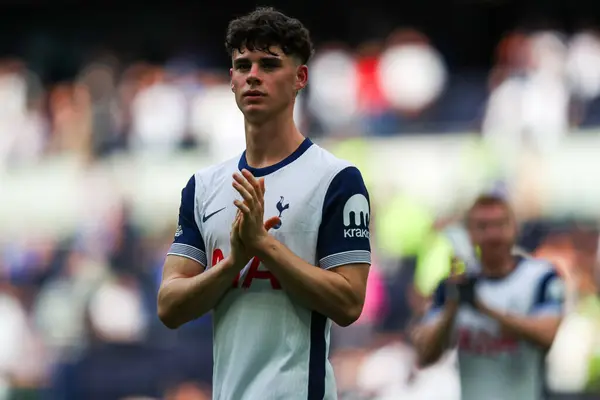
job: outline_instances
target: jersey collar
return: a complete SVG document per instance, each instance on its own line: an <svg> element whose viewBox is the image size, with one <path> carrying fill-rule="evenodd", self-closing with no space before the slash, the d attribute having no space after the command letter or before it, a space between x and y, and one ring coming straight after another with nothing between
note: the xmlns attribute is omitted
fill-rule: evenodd
<svg viewBox="0 0 600 400"><path fill-rule="evenodd" d="M313 143L309 138L305 138L304 140L296 150L287 157L281 161L273 165L267 167L259 168L254 168L248 165L246 157L246 151L244 151L239 161L238 166L238 170L246 169L252 173L256 177L262 177L271 174L284 167L296 160L306 152L313 144Z"/></svg>
<svg viewBox="0 0 600 400"><path fill-rule="evenodd" d="M500 277L493 277L485 276L480 273L479 272L480 277L487 281L494 282L499 282L504 280L513 275L524 263L527 259L524 257L520 255L514 255L513 258L515 265L512 271L509 272L506 276Z"/></svg>

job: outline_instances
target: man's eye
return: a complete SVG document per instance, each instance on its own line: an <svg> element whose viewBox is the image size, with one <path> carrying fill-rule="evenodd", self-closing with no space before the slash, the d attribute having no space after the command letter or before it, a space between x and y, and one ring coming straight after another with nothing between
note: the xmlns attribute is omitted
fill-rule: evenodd
<svg viewBox="0 0 600 400"><path fill-rule="evenodd" d="M276 68L278 66L277 63L268 62L264 62L266 63L263 63L263 68L270 69Z"/></svg>

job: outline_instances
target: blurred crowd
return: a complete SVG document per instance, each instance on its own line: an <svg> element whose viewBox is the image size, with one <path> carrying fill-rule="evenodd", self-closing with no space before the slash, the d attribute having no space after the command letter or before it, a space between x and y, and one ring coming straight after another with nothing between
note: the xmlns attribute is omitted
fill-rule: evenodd
<svg viewBox="0 0 600 400"><path fill-rule="evenodd" d="M162 327L156 317L156 296L162 264L175 228L176 208L169 228L146 229L134 224L136 209L126 202L118 202L98 218L91 200L89 217L65 235L39 235L27 209L12 210L23 220L19 237L0 235L0 399L128 399L155 398L197 400L209 398L212 363L212 333L209 315L174 332ZM600 36L590 30L569 36L556 32L511 32L497 46L494 68L489 71L453 71L424 33L400 28L383 41L368 41L352 49L342 43L321 44L310 65L310 87L300 95L296 115L298 125L310 137L344 139L382 136L478 133L508 158L525 148L540 153L558 151L562 139L576 128L600 127ZM151 155L160 163L160 156L191 152L216 161L239 154L244 148L243 120L231 95L227 72L197 68L192 58L176 58L160 66L141 61L126 65L108 51L83 68L73 80L47 84L21 59L0 60L0 172L6 176L41 167L49 160L70 159L83 171L116 156ZM333 331L332 355L341 393L347 398L457 399L458 388L453 356L426 371L417 371L405 333L413 315L426 303L412 284L421 259L446 238L451 238L451 251L469 257L469 243L460 225L460 209L442 218L433 211L422 211L412 199L400 198L399 212L385 215L398 230L407 220L392 217L410 215L412 229L393 234L382 222L373 236L375 258L363 317L354 327ZM578 292L594 293L598 253L597 222L560 222L523 218L522 250L553 259ZM90 199L100 203L107 196L90 184ZM44 202L44 193L31 193Z"/></svg>
<svg viewBox="0 0 600 400"><path fill-rule="evenodd" d="M557 32L510 33L498 44L493 68L489 71L450 71L443 57L423 33L410 29L398 29L384 41L371 40L351 49L343 43L323 43L311 63L311 82L307 91L300 96L296 117L301 127L312 136L333 136L338 137L476 131L503 143L529 143L541 149L554 147L572 127L597 126L600 121L598 98L600 91L600 39L595 31L583 31L569 37ZM72 81L46 83L20 59L5 59L0 62L0 163L3 167L34 162L44 157L65 153L95 158L121 151L148 151L161 153L202 146L222 158L235 154L244 146L241 116L231 100L227 70L209 70L196 67L193 57L177 57L162 65L154 65L141 61L125 65L110 52L104 52L82 68Z"/></svg>

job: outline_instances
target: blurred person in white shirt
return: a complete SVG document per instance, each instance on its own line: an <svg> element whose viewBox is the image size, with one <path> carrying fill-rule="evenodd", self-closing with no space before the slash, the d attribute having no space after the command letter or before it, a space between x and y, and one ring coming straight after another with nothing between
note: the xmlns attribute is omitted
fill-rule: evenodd
<svg viewBox="0 0 600 400"><path fill-rule="evenodd" d="M76 80L89 90L90 98L92 134L91 141L92 150L94 155L106 155L124 147L125 143L124 131L118 128L118 122L124 112L123 107L117 103L117 95L116 78L118 62L112 55L108 54L101 57L84 68Z"/></svg>
<svg viewBox="0 0 600 400"><path fill-rule="evenodd" d="M391 106L405 118L409 120L417 118L435 102L441 94L446 84L448 73L443 58L424 33L413 29L401 28L391 34L387 41L387 47L383 52L377 68L377 78L381 85L382 93Z"/></svg>
<svg viewBox="0 0 600 400"><path fill-rule="evenodd" d="M95 287L106 274L108 267L101 262L95 261L88 255L80 251L73 251L68 255L62 273L50 279L40 290L33 305L33 320L42 339L53 357L59 359L81 349L86 344L85 309Z"/></svg>
<svg viewBox="0 0 600 400"><path fill-rule="evenodd" d="M149 69L143 81L143 87L137 94L133 100L132 107L132 115L133 145L134 149L144 152L167 153L174 151L185 136L188 110L186 97L182 90L166 78L164 72L159 67Z"/></svg>
<svg viewBox="0 0 600 400"><path fill-rule="evenodd" d="M12 287L6 282L0 281L0 325L2 328L0 330L0 381L3 380L9 384L15 372L25 353L25 339L30 336L30 331L28 325L26 312L20 300L15 296Z"/></svg>
<svg viewBox="0 0 600 400"><path fill-rule="evenodd" d="M215 162L227 160L245 149L244 124L244 119L231 95L231 87L224 82L206 87L193 98L191 104L190 129L195 136L208 143L209 151Z"/></svg>
<svg viewBox="0 0 600 400"><path fill-rule="evenodd" d="M574 35L569 42L569 46L566 65L569 82L571 91L575 97L586 102L596 99L600 93L600 38L597 32L589 31L583 31Z"/></svg>
<svg viewBox="0 0 600 400"><path fill-rule="evenodd" d="M47 124L41 113L37 111L35 100L41 93L41 84L38 77L26 68L18 61L8 62L0 65L0 167L10 165L35 162L41 157L45 146L45 132L47 128Z"/></svg>
<svg viewBox="0 0 600 400"><path fill-rule="evenodd" d="M566 47L560 36L553 32L541 32L530 36L515 34L509 37L502 43L499 64L492 77L496 78L486 109L482 129L484 136L502 152L519 152L525 148L541 152L554 151L569 128L569 108L570 96L567 85L565 63Z"/></svg>
<svg viewBox="0 0 600 400"><path fill-rule="evenodd" d="M479 248L480 271L463 273L455 263L449 278L440 284L434 296L433 307L414 332L413 338L418 355L418 364L423 366L435 363L445 352L456 344L462 395L463 400L538 400L547 394L542 363L546 353L552 344L562 318L565 291L564 284L551 263L544 260L515 256L512 252L515 243L517 230L514 214L507 201L499 197L487 195L478 198L467 212L466 222L472 242Z"/></svg>

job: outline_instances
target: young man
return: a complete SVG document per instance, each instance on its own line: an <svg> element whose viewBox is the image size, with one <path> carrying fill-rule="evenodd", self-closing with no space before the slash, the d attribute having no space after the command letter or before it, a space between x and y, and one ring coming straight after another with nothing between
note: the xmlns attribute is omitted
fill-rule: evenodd
<svg viewBox="0 0 600 400"><path fill-rule="evenodd" d="M462 396L463 400L537 400L543 398L544 386L543 364L545 352L550 348L560 323L564 298L564 286L554 269L546 261L512 255L512 250L516 236L516 222L510 207L503 199L491 196L483 196L476 201L467 214L467 225L471 239L480 250L480 271L476 275L452 274L448 280L442 283L434 295L433 308L421 326L416 328L413 336L421 366L435 362L451 344L452 339L457 339L457 344Z"/></svg>
<svg viewBox="0 0 600 400"><path fill-rule="evenodd" d="M296 95L308 82L307 62L313 51L309 33L301 23L269 8L260 8L248 15L229 23L226 46L232 59L231 88L238 106L245 117L246 151L239 157L197 172L183 189L177 232L164 266L163 280L158 298L158 314L166 326L175 328L214 309L214 359L213 398L223 400L253 400L336 399L336 389L332 368L327 359L331 321L343 326L351 325L361 314L370 262L369 221L370 213L369 196L359 171L347 162L336 158L303 136L292 121Z"/></svg>

